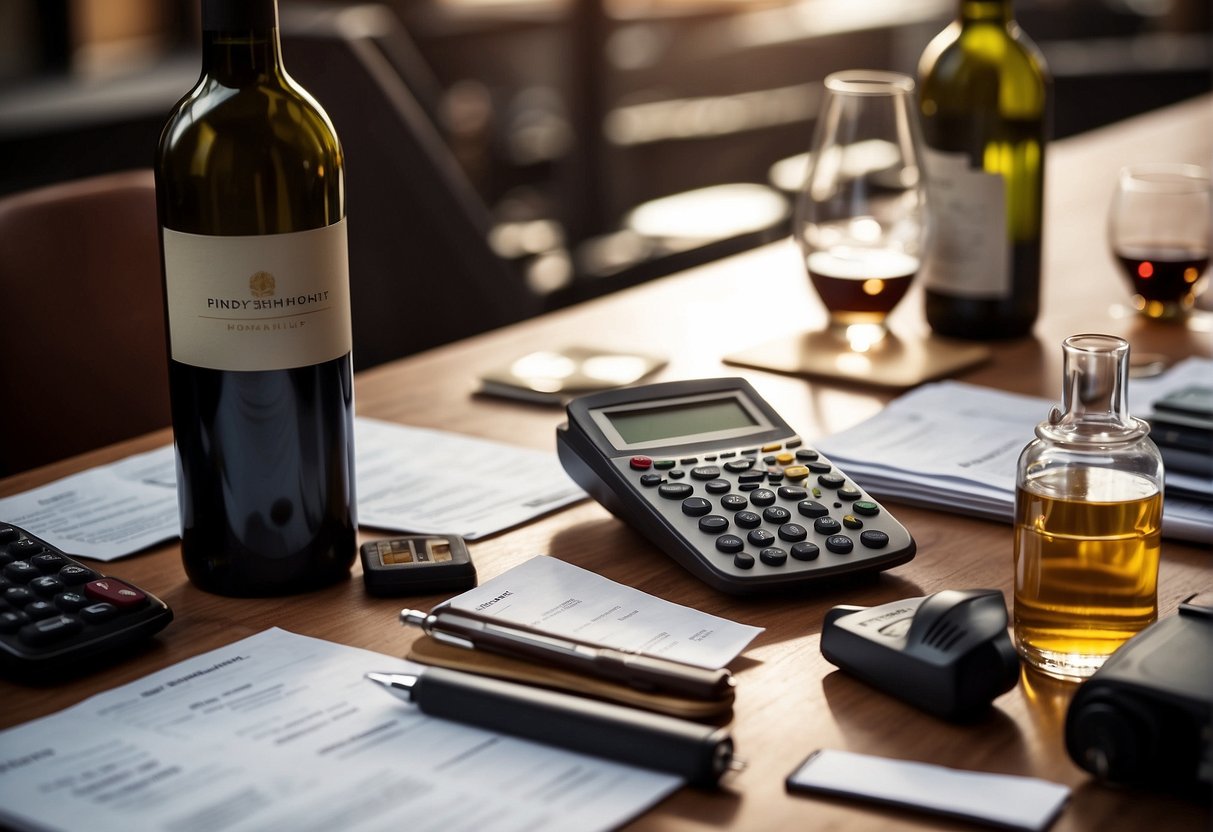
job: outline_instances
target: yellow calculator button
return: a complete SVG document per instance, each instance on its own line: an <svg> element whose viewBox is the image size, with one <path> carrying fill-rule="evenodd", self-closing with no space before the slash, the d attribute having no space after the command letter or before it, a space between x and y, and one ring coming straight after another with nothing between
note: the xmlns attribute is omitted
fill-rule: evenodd
<svg viewBox="0 0 1213 832"><path fill-rule="evenodd" d="M794 454L789 452L783 452L776 455L776 462L782 465L787 465L791 463L795 460Z"/></svg>
<svg viewBox="0 0 1213 832"><path fill-rule="evenodd" d="M782 443L772 443L761 446L761 451L765 453L780 450L782 447Z"/></svg>
<svg viewBox="0 0 1213 832"><path fill-rule="evenodd" d="M804 479L809 476L809 469L804 466L790 466L785 469L784 473L787 478L794 481Z"/></svg>

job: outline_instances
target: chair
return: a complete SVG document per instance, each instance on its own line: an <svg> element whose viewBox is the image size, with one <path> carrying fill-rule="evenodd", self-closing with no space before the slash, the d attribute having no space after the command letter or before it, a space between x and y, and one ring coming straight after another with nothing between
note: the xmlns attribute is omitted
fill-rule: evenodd
<svg viewBox="0 0 1213 832"><path fill-rule="evenodd" d="M0 197L0 307L6 311L0 331L0 387L4 392L0 415L0 474L10 474L160 428L170 424L166 346L153 175L150 169L90 177Z"/></svg>

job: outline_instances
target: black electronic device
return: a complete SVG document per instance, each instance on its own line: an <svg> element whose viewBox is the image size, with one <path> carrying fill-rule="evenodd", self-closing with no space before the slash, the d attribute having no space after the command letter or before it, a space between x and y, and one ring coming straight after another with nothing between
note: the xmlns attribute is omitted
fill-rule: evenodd
<svg viewBox="0 0 1213 832"><path fill-rule="evenodd" d="M1176 615L1159 620L1117 649L1096 673L1080 686L1071 701L1066 717L1065 738L1067 751L1076 764L1108 782L1154 787L1169 791L1213 791L1213 591L1186 598Z"/></svg>
<svg viewBox="0 0 1213 832"><path fill-rule="evenodd" d="M723 378L662 383L603 392L574 399L567 407L568 422L557 430L558 457L573 480L618 517L636 528L688 571L718 590L739 595L776 590L841 576L886 569L913 559L916 545L908 532L893 516L820 453L809 447L743 378Z"/></svg>
<svg viewBox="0 0 1213 832"><path fill-rule="evenodd" d="M1008 617L1004 598L999 590L979 589L975 590L945 590L929 596L906 599L875 607L837 606L827 612L821 638L822 655L833 664L881 690L944 719L963 722L982 715L996 697L1016 687L1020 665L1008 631Z"/></svg>
<svg viewBox="0 0 1213 832"><path fill-rule="evenodd" d="M1152 439L1158 447L1167 469L1213 478L1213 386L1192 385L1172 392L1154 403L1153 412L1149 419ZM1202 494L1185 494L1184 496L1202 497L1207 500L1213 498L1207 492ZM1172 491L1172 483L1167 483L1168 493Z"/></svg>
<svg viewBox="0 0 1213 832"><path fill-rule="evenodd" d="M457 535L408 535L363 543L360 550L365 588L368 593L379 596L392 596L426 594L469 589L476 586L477 574L463 538Z"/></svg>
<svg viewBox="0 0 1213 832"><path fill-rule="evenodd" d="M155 596L126 581L104 575L74 560L56 547L18 527L0 521L0 672L15 679L35 679L55 675L69 675L91 669L165 627L174 617L169 607Z"/></svg>

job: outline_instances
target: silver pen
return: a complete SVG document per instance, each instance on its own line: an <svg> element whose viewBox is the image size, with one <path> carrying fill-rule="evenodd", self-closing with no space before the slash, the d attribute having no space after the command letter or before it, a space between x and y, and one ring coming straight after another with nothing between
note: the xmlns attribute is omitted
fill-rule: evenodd
<svg viewBox="0 0 1213 832"><path fill-rule="evenodd" d="M744 764L734 757L732 740L727 729L619 705L439 667L428 667L422 674L366 673L366 678L381 686L397 698L415 704L422 713L621 762L675 774L699 786L714 786L726 771L743 769Z"/></svg>
<svg viewBox="0 0 1213 832"><path fill-rule="evenodd" d="M438 641L467 649L482 650L510 657L527 659L621 683L640 690L678 694L699 699L712 700L724 696L735 684L729 669L705 669L666 659L602 647L542 633L519 625L509 624L457 610L441 609L429 614L418 610L404 609L399 613L402 624L420 628Z"/></svg>

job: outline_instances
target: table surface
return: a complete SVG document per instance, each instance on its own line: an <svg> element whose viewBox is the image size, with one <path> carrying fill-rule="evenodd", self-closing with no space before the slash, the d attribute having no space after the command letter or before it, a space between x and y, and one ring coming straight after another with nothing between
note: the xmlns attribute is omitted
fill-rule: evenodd
<svg viewBox="0 0 1213 832"><path fill-rule="evenodd" d="M950 588L995 587L1012 597L1012 532L1008 525L889 502L919 544L917 558L868 582L777 597L736 598L700 584L598 504L588 500L470 546L482 582L537 554L551 555L670 600L766 629L734 665L739 687L731 727L746 768L715 793L685 788L632 822L628 829L961 829L967 824L894 809L786 794L783 780L813 749L836 748L976 770L1042 777L1071 786L1074 794L1054 830L1209 829L1210 808L1185 799L1100 786L1067 758L1061 730L1072 687L1032 675L999 699L989 719L965 727L941 721L866 687L823 660L818 645L823 614L834 604L873 605ZM895 394L867 387L744 370L721 363L721 357L767 339L823 326L825 313L808 285L791 242L785 241L361 373L356 388L358 414L553 450L561 410L476 396L477 376L511 355L573 343L662 353L671 359L658 380L744 375L809 442L872 416ZM1205 97L1055 143L1048 154L1043 312L1032 337L995 345L992 360L959 376L969 382L1055 399L1060 391L1062 338L1091 330L1124 336L1136 355L1157 354L1169 361L1213 352L1208 313L1187 326L1150 322L1128 312L1129 290L1105 246L1105 215L1118 166L1137 161L1213 162L1213 99ZM158 594L176 611L174 623L131 660L63 686L33 689L0 681L0 728L53 712L93 694L272 626L402 656L414 635L395 622L401 605L426 608L444 598L374 599L364 593L358 565L349 581L321 591L286 598L243 600L208 595L187 583L175 542L101 568ZM1164 540L1159 589L1160 615L1174 614L1180 599L1213 585L1213 555L1205 548ZM2 496L172 440L165 430L0 481ZM928 332L916 290L893 315L893 326L903 337Z"/></svg>

